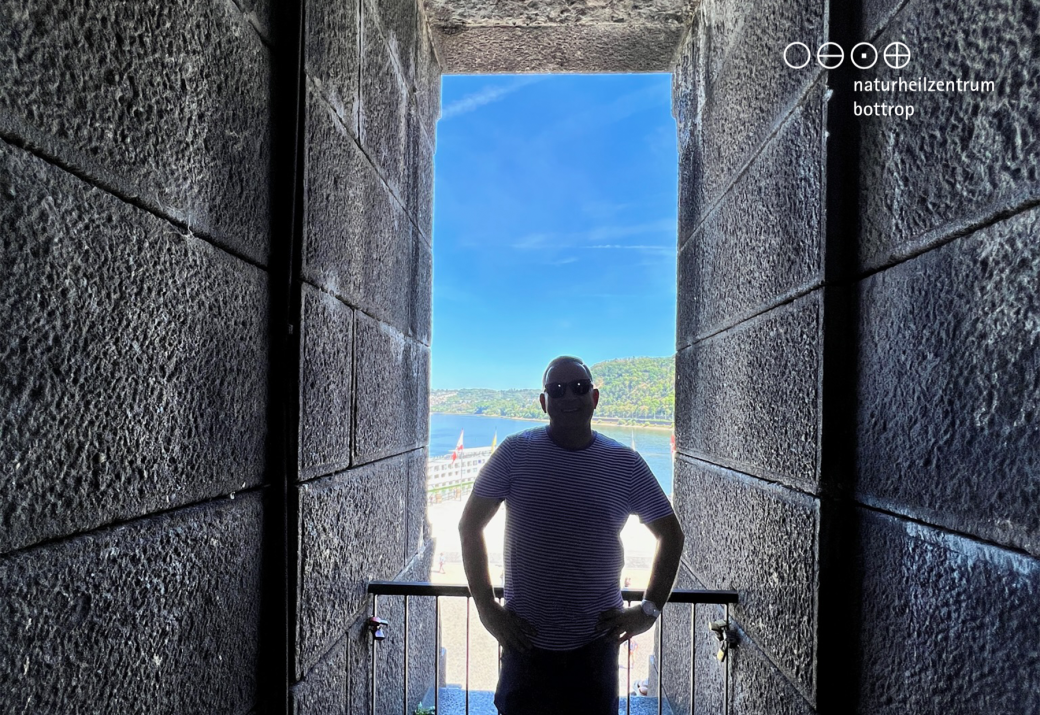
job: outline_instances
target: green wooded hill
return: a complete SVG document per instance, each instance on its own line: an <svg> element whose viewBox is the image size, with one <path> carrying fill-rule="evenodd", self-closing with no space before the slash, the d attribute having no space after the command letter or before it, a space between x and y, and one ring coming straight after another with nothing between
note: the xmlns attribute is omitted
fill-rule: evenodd
<svg viewBox="0 0 1040 715"><path fill-rule="evenodd" d="M590 368L601 395L596 417L626 423L648 422L659 424L671 424L674 411L674 357L638 357L612 360L594 364ZM475 388L454 390L432 390L430 396L430 408L432 412L455 414L470 414L519 418L545 418L538 403L539 389L494 390Z"/></svg>

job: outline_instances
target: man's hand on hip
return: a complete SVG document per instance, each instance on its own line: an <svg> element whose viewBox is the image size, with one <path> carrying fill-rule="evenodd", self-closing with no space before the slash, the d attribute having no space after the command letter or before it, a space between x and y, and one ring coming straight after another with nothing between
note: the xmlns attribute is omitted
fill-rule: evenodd
<svg viewBox="0 0 1040 715"><path fill-rule="evenodd" d="M646 614L639 604L626 609L610 610L601 613L596 627L597 631L606 632L606 636L611 639L620 642L649 630L657 619Z"/></svg>
<svg viewBox="0 0 1040 715"><path fill-rule="evenodd" d="M538 634L536 629L524 619L511 612L496 601L491 601L483 606L478 606L478 615L485 628L503 645L522 652L528 652L532 647L531 638Z"/></svg>

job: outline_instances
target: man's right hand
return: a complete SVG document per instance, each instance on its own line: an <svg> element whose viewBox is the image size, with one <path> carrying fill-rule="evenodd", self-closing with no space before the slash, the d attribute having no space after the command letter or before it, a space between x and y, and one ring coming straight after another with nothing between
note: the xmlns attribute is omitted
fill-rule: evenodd
<svg viewBox="0 0 1040 715"><path fill-rule="evenodd" d="M537 635L536 629L528 622L505 608L496 601L491 601L477 609L481 621L487 630L503 645L522 652L528 652L532 647L531 638Z"/></svg>

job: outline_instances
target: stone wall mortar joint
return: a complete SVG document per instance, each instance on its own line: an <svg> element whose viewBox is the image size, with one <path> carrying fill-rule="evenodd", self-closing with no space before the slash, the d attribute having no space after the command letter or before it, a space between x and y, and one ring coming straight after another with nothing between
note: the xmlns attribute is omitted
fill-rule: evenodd
<svg viewBox="0 0 1040 715"><path fill-rule="evenodd" d="M703 214L698 222L688 231L686 236L681 236L677 251L682 251L697 232L701 230L705 224L726 203L726 199L730 192L749 170L758 159L766 147L773 141L798 110L802 107L805 100L816 88L817 83L825 81L827 74L824 70L820 69L815 71L813 78L807 82L802 92L796 96L790 105L784 108L779 117L770 128L759 144L744 163L739 167L720 191L718 196Z"/></svg>
<svg viewBox="0 0 1040 715"><path fill-rule="evenodd" d="M1040 568L1040 553L1033 553L1024 548L1016 547L987 539L977 535L930 522L920 517L894 510L892 505L882 500L876 500L864 495L857 494L852 502L856 506L871 512L892 518L902 522L910 523L967 540L979 546L996 549L1035 561Z"/></svg>
<svg viewBox="0 0 1040 715"><path fill-rule="evenodd" d="M30 544L23 545L0 554L0 562L13 558L34 550L48 548L86 537L99 536L122 527L134 527L148 520L158 520L185 511L201 509L222 502L236 500L229 494L221 494L206 499L175 506L161 510L115 520L84 530L47 538ZM248 497L254 494L261 494L268 489L269 484L259 484L230 494Z"/></svg>
<svg viewBox="0 0 1040 715"><path fill-rule="evenodd" d="M676 454L692 462L698 462L715 468L720 469L741 477L759 482L763 485L777 488L809 498L815 501L819 501L821 494L800 488L789 483L744 471L739 466L712 461L700 453L685 452L680 447Z"/></svg>
<svg viewBox="0 0 1040 715"><path fill-rule="evenodd" d="M1040 207L1040 194L1018 203L954 221L950 221L941 226L921 234L897 246L894 251L877 259L865 262L853 280L857 282L899 265L918 258L955 241L1014 218L1019 215Z"/></svg>
<svg viewBox="0 0 1040 715"><path fill-rule="evenodd" d="M110 180L104 176L94 175L89 170L83 169L44 148L41 144L16 134L8 133L2 129L9 117L5 117L0 109L0 139L11 146L70 175L96 189L104 192L126 204L149 214L173 227L184 237L201 241L213 249L218 250L238 260L262 271L268 274L268 267L252 258L242 254L223 244L207 232L197 232L186 222L163 213L163 206L158 202L154 205L145 198L120 186L119 180Z"/></svg>

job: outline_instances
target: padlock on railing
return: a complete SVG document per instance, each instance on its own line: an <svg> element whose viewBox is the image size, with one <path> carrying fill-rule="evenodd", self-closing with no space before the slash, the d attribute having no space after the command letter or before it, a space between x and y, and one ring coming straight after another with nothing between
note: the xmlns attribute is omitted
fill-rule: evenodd
<svg viewBox="0 0 1040 715"><path fill-rule="evenodd" d="M719 642L719 649L716 654L717 661L724 662L730 648L737 646L737 638L735 634L730 631L728 621L723 619L713 621L709 624L709 628L715 635Z"/></svg>
<svg viewBox="0 0 1040 715"><path fill-rule="evenodd" d="M367 626L375 641L381 641L387 638L386 626L390 622L372 615L367 621Z"/></svg>

